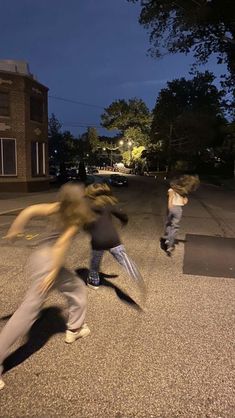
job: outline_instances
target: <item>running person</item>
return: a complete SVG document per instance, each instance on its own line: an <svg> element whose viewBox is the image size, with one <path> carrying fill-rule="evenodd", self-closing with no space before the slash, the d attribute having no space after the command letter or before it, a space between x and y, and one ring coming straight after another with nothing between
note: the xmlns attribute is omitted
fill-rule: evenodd
<svg viewBox="0 0 235 418"><path fill-rule="evenodd" d="M165 231L164 235L166 247L166 251L169 257L174 250L176 237L178 232L183 211L183 207L188 203L188 199L187 195L194 190L199 186L199 180L198 176L183 175L178 179L171 181L170 186L171 186L168 190L168 210L166 222L165 227Z"/></svg>
<svg viewBox="0 0 235 418"><path fill-rule="evenodd" d="M136 265L127 254L124 246L121 241L118 233L112 221L112 216L118 218L125 226L128 222L128 216L116 206L117 200L112 194L108 184L94 184L86 187L86 194L90 202L92 208L96 215L96 220L85 227L91 238L91 254L90 269L88 279L88 286L95 290L99 289L100 283L99 270L104 251L109 251L110 253L116 260L137 283L143 287L144 286L144 282L140 272Z"/></svg>
<svg viewBox="0 0 235 418"><path fill-rule="evenodd" d="M43 304L51 287L57 288L67 299L69 311L65 340L68 344L74 342L77 338L85 337L91 333L85 322L87 304L87 291L83 281L70 271L63 267L66 253L70 246L72 240L84 223L89 222L94 219L94 215L91 211L84 196L84 188L70 184L67 184L61 188L59 196L59 202L50 204L41 204L31 206L22 211L13 223L7 234L6 238L11 239L16 237L24 231L24 226L28 223L30 219L36 216L42 216L57 215L60 233L50 233L45 241L45 238L39 248L33 252L27 264L26 272L30 277L33 282L20 306L13 315L2 330L0 336L0 389L3 389L5 384L1 377L3 370L3 362L8 355L11 347L17 340L17 339L26 335L33 324L37 319Z"/></svg>

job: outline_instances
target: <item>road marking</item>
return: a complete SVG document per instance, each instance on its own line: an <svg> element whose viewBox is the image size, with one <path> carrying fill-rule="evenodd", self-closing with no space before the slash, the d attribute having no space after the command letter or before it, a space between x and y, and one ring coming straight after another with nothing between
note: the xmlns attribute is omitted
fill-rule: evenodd
<svg viewBox="0 0 235 418"><path fill-rule="evenodd" d="M31 240L40 235L39 233L26 233L28 234L22 233L20 233L16 235L17 238L21 238L23 237L27 240ZM6 239L7 236L3 236L2 239Z"/></svg>

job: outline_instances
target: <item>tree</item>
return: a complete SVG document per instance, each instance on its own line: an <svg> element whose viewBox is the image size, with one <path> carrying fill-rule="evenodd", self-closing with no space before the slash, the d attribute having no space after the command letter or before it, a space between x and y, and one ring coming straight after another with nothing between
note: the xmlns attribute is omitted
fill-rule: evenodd
<svg viewBox="0 0 235 418"><path fill-rule="evenodd" d="M124 133L124 140L129 141L130 141L136 146L148 146L150 139L149 133L145 132L142 132L141 128L139 127L130 127L126 129Z"/></svg>
<svg viewBox="0 0 235 418"><path fill-rule="evenodd" d="M151 122L151 115L144 101L140 99L135 98L127 101L123 100L125 99L115 101L107 108L105 108L105 112L101 116L102 123L100 124L105 128L111 130L117 129L123 133L129 128L133 127L138 128L143 132L148 132Z"/></svg>
<svg viewBox="0 0 235 418"><path fill-rule="evenodd" d="M138 163L142 165L143 162L142 155L145 148L144 146L137 146L139 147L134 146L134 147L127 150L122 153L123 163L129 166Z"/></svg>
<svg viewBox="0 0 235 418"><path fill-rule="evenodd" d="M49 142L49 153L50 163L54 165L58 165L60 168L61 177L65 174L66 168L66 163L76 163L78 159L79 153L79 144L78 142L69 131L61 131L61 125L58 119L57 119L53 113L49 120L48 132Z"/></svg>
<svg viewBox="0 0 235 418"><path fill-rule="evenodd" d="M206 63L212 54L216 54L218 63L227 63L230 74L226 81L227 86L235 88L235 4L234 0L136 0L127 0L131 2L140 2L142 7L139 19L140 24L141 24L150 31L150 41L152 46L150 50L152 55L158 57L163 56L165 52L172 53L182 53L187 54L192 51L197 63Z"/></svg>
<svg viewBox="0 0 235 418"><path fill-rule="evenodd" d="M91 152L96 152L101 146L98 134L97 129L93 127L89 127L87 131L87 139L89 146Z"/></svg>
<svg viewBox="0 0 235 418"><path fill-rule="evenodd" d="M169 159L177 158L177 156L182 155L192 157L205 147L215 145L221 142L223 138L223 128L226 122L221 107L222 94L218 91L217 87L213 85L214 77L210 72L198 73L192 80L186 80L185 78L177 79L167 83L167 87L161 90L157 99L153 114L154 114L151 135L152 142L159 145L161 152L168 154Z"/></svg>
<svg viewBox="0 0 235 418"><path fill-rule="evenodd" d="M48 134L49 138L55 137L57 135L61 132L61 128L62 126L58 119L56 117L54 113L53 112L50 118L49 117L48 128Z"/></svg>
<svg viewBox="0 0 235 418"><path fill-rule="evenodd" d="M61 126L62 126L59 121L53 113L49 119L48 126L48 138L49 156L50 162L54 165L61 165L60 170L64 170L64 158L63 159L64 151L63 136L61 130Z"/></svg>

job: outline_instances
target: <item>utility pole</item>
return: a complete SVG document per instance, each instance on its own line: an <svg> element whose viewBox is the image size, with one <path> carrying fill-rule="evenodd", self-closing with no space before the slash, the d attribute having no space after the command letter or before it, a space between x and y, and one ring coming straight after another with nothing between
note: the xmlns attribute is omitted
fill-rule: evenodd
<svg viewBox="0 0 235 418"><path fill-rule="evenodd" d="M171 122L170 126L169 139L169 168L171 168L172 151L172 137L173 129L173 125Z"/></svg>
<svg viewBox="0 0 235 418"><path fill-rule="evenodd" d="M168 173L171 163L171 156L172 148L171 150L172 144L172 137L173 129L173 125L171 122L169 132L168 149L168 163L166 172L167 171Z"/></svg>

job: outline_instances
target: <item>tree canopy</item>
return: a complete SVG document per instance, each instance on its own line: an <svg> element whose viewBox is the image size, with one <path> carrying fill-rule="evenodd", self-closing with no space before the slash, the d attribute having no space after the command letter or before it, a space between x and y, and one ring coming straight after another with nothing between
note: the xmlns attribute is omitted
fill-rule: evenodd
<svg viewBox="0 0 235 418"><path fill-rule="evenodd" d="M123 99L121 100L114 101L109 107L105 108L105 112L101 116L102 123L100 124L105 128L111 130L117 129L123 133L127 129L131 127L140 128L142 132L149 130L151 122L151 115L146 105L143 100L134 98L127 101Z"/></svg>
<svg viewBox="0 0 235 418"><path fill-rule="evenodd" d="M227 86L235 86L235 0L127 0L130 2L139 2L142 7L139 19L140 24L149 30L151 46L150 50L152 55L158 57L162 56L166 53L175 53L179 52L187 54L192 51L197 62L202 63L206 63L212 54L216 54L219 63L227 63L230 76L227 80Z"/></svg>
<svg viewBox="0 0 235 418"><path fill-rule="evenodd" d="M222 132L226 122L221 109L221 103L222 95L213 84L214 76L208 72L203 73L198 73L192 80L186 80L185 78L177 79L167 83L167 87L161 90L156 102L153 113L154 115L151 134L152 142L161 144L166 153L176 154L193 155L205 147L211 145L215 145L222 141Z"/></svg>

